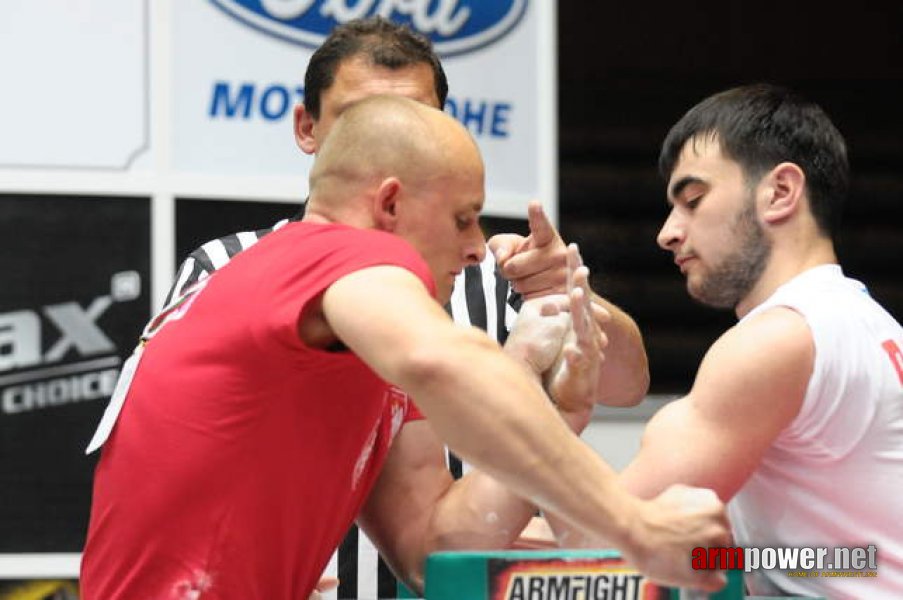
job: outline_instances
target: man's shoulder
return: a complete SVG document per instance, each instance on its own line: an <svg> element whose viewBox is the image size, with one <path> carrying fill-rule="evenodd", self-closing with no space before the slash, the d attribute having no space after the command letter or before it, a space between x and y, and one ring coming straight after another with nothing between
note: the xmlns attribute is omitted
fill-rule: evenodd
<svg viewBox="0 0 903 600"><path fill-rule="evenodd" d="M323 246L363 250L368 254L375 255L387 253L399 253L421 257L411 244L399 235L375 229L356 227L341 223L297 223L288 230L293 237L302 238L314 246Z"/></svg>
<svg viewBox="0 0 903 600"><path fill-rule="evenodd" d="M433 281L430 269L425 259L407 240L395 234L379 230L355 227L340 223L321 224L317 223L298 223L287 229L284 243L292 244L297 240L303 240L303 253L314 258L320 265L330 271L351 272L369 267L388 266L397 266L412 272L432 289Z"/></svg>
<svg viewBox="0 0 903 600"><path fill-rule="evenodd" d="M815 353L812 333L805 319L797 312L787 307L773 307L739 323L722 334L712 345L702 360L694 389L694 395L709 398L719 404L735 406L740 402L763 408L765 400L787 398L788 393L801 400L813 368Z"/></svg>
<svg viewBox="0 0 903 600"><path fill-rule="evenodd" d="M805 316L791 306L774 304L741 321L723 333L711 347L710 353L714 352L718 356L734 359L741 363L754 363L759 360L770 360L784 352L798 352L810 347L812 343L812 333Z"/></svg>

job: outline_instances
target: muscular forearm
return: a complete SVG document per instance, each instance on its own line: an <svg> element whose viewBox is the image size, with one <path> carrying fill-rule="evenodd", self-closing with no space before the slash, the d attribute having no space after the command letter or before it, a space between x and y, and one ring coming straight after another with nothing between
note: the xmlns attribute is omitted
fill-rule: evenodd
<svg viewBox="0 0 903 600"><path fill-rule="evenodd" d="M593 295L593 302L607 310L612 317L608 323L600 323L608 338L608 344L605 350L605 359L600 372L600 396L597 403L613 406L632 406L640 402L648 391L650 379L647 357L641 332L632 318L618 307L597 295Z"/></svg>
<svg viewBox="0 0 903 600"><path fill-rule="evenodd" d="M427 535L428 552L440 550L505 548L515 544L537 511L535 505L523 499L493 478L477 469L472 469L468 474L453 484L438 504ZM533 372L535 366L527 349L522 344L510 343L504 347L505 353L523 366L526 373L539 381L539 374ZM566 413L561 415L573 432L579 435L587 424L586 416ZM542 526L545 545L554 543L546 526Z"/></svg>
<svg viewBox="0 0 903 600"><path fill-rule="evenodd" d="M400 384L414 395L441 437L460 455L523 497L535 500L537 504L567 517L570 523L625 542L626 523L630 521L635 510L635 501L615 484L615 473L592 450L571 434L537 384L524 377L521 367L494 349L482 335L460 331L461 339L442 345L443 351L431 358L422 355L420 367ZM474 363L483 367L471 376L461 377Z"/></svg>
<svg viewBox="0 0 903 600"><path fill-rule="evenodd" d="M479 470L473 470L450 487L448 492L437 505L428 533L427 552L442 550L469 549L497 549L509 547L513 544L536 511L534 506L513 493L501 483Z"/></svg>
<svg viewBox="0 0 903 600"><path fill-rule="evenodd" d="M610 541L636 565L664 583L715 589L714 579L690 570L683 561L693 547L722 545L728 542L722 507L710 491L682 488L670 490L649 503L637 499L619 486L614 472L599 456L568 429L537 382L481 332L451 324L438 306L424 294L421 282L398 267L372 267L346 276L335 283L322 295L322 313L336 335L383 378L410 393L433 429L459 456L543 510L562 516L573 528ZM412 499L424 479L404 468L418 448L404 443L405 429L425 430L414 422L401 429L361 519L368 533L374 532L381 546L401 546L406 556L424 560L421 521L410 526L410 512L432 519L433 501L443 495L449 475L436 451L429 460L436 481L416 504ZM370 300L362 307L358 301L364 289ZM394 564L411 564L409 557Z"/></svg>

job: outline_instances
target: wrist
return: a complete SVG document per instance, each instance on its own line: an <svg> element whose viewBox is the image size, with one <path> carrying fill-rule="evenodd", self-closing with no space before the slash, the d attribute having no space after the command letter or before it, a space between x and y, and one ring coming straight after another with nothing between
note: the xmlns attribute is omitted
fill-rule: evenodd
<svg viewBox="0 0 903 600"><path fill-rule="evenodd" d="M538 382L541 386L543 375L535 364L530 360L531 352L529 344L521 344L514 342L509 338L505 345L502 347L503 353L516 362L527 374L531 376L531 380Z"/></svg>
<svg viewBox="0 0 903 600"><path fill-rule="evenodd" d="M649 503L634 497L634 501L626 517L622 550L626 560L634 567L640 569L645 565L650 533L647 514Z"/></svg>
<svg viewBox="0 0 903 600"><path fill-rule="evenodd" d="M611 516L613 527L607 538L611 544L621 552L626 562L637 568L642 563L646 545L644 541L648 537L647 522L645 512L648 503L622 490L618 490L623 496L623 501L618 504Z"/></svg>
<svg viewBox="0 0 903 600"><path fill-rule="evenodd" d="M593 411L592 407L575 410L563 410L559 409L559 414L572 432L579 436L585 430L592 418Z"/></svg>

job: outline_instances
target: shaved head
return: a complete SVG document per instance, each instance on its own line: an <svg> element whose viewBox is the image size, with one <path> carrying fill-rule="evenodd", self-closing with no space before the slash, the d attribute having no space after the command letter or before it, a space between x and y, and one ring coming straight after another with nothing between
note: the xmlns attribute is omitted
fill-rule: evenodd
<svg viewBox="0 0 903 600"><path fill-rule="evenodd" d="M389 177L397 178L410 191L467 169L482 181L482 163L477 147L467 130L453 118L441 111L410 99L393 95L379 95L364 99L347 109L338 119L321 147L310 175L310 209L342 209L370 188Z"/></svg>
<svg viewBox="0 0 903 600"><path fill-rule="evenodd" d="M485 240L478 221L484 200L484 172L479 150L467 130L453 118L437 109L404 97L387 95L368 97L346 109L333 125L317 155L310 179L310 195L304 220L340 223L360 228L377 229L404 238L427 261L437 288L437 300L448 302L456 276L468 265L480 262L485 254Z"/></svg>

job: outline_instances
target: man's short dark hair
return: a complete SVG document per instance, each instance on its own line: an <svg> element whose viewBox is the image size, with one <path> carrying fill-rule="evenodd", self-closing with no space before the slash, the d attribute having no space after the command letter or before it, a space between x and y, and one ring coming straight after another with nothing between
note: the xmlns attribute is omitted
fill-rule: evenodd
<svg viewBox="0 0 903 600"><path fill-rule="evenodd" d="M439 103L439 108L443 108L448 92L448 85L446 75L429 39L407 27L377 16L361 19L356 19L336 27L313 54L307 68L304 85L304 106L314 119L319 119L321 107L321 95L333 84L336 72L341 62L350 57L363 56L369 59L373 65L394 70L423 63L431 66L433 73L435 90Z"/></svg>
<svg viewBox="0 0 903 600"><path fill-rule="evenodd" d="M659 159L659 171L665 179L669 179L685 144L694 139L708 136L718 140L723 155L740 165L748 181L755 181L776 165L786 161L798 165L805 174L811 211L820 230L831 237L839 226L842 208L849 186L849 167L844 139L824 111L816 104L783 87L770 84L754 84L733 88L710 96L689 110L672 128L663 143Z"/></svg>

